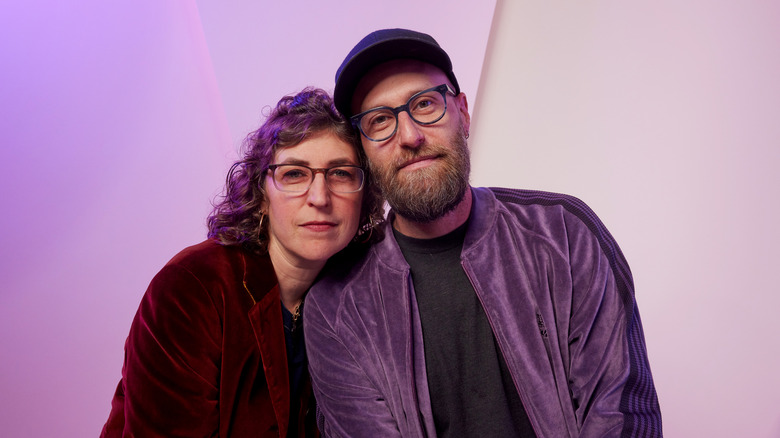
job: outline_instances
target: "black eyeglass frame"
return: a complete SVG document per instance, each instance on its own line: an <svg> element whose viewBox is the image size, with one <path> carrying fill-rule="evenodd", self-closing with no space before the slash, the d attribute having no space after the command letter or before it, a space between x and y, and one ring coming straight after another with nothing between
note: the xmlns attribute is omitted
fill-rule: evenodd
<svg viewBox="0 0 780 438"><path fill-rule="evenodd" d="M371 141L378 142L387 140L394 136L398 128L398 114L402 112L407 112L412 120L416 123L423 126L431 125L436 123L443 118L447 110L447 104L446 93L456 96L455 91L446 83L419 92L410 97L405 104L394 108L383 106L373 108L350 117L350 121L353 127L359 131L364 137ZM410 103L419 96L434 91L440 92L444 101L444 110L440 116L434 120L429 122L420 122L413 116L409 108ZM375 139L368 136L364 131L360 123L362 118L368 114L379 110L389 110L393 113L395 120L395 126L392 132L386 137L379 139Z"/></svg>
<svg viewBox="0 0 780 438"><path fill-rule="evenodd" d="M332 193L355 193L359 192L364 188L366 179L366 172L361 166L355 165L339 165L326 168L314 168L300 164L287 163L283 164L270 164L267 169L271 172L271 178L275 187L279 190L286 193L303 193L307 192L313 183L315 178L318 173L322 173L325 181L326 186ZM286 166L308 168L311 172L311 177L308 184L304 190L291 190L280 187L275 177L275 172L277 168ZM356 190L350 191L338 191L331 188L328 178L328 174L331 170L345 167L359 170L361 179L360 185Z"/></svg>

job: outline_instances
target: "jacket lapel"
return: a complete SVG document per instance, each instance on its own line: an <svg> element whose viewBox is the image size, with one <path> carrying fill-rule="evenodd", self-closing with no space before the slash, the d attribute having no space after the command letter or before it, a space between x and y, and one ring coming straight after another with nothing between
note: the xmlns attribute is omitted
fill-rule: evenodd
<svg viewBox="0 0 780 438"><path fill-rule="evenodd" d="M290 415L290 392L285 340L279 292L272 266L251 266L253 259L247 260L250 265L246 266L244 275L246 288L257 302L249 310L248 315L261 354L263 369L277 422L279 428L280 436L286 437ZM269 278L274 282L269 284Z"/></svg>

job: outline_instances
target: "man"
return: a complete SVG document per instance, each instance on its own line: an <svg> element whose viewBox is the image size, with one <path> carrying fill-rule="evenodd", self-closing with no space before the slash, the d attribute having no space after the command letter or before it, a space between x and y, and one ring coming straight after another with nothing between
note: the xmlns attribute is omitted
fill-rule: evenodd
<svg viewBox="0 0 780 438"><path fill-rule="evenodd" d="M385 237L351 267L337 267L310 291L305 307L306 342L314 388L321 411L320 427L325 436L408 437L470 437L661 436L661 416L648 361L629 268L615 241L592 211L578 199L563 195L523 190L472 188L469 183L468 139L470 122L466 97L460 90L449 57L429 35L402 29L386 29L369 34L349 53L336 74L334 98L338 109L358 128L373 174L392 208L384 227Z"/></svg>

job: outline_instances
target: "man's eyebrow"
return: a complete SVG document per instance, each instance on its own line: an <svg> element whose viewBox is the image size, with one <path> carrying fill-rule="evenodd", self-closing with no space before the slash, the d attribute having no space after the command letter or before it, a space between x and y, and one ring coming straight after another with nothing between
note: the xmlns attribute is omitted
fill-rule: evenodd
<svg viewBox="0 0 780 438"><path fill-rule="evenodd" d="M400 105L403 105L410 102L408 101L414 96L432 88L436 86L427 86L418 90L407 90L404 97L405 102ZM384 105L376 105L369 108L363 111L369 111L374 109L383 108L397 108L386 104Z"/></svg>

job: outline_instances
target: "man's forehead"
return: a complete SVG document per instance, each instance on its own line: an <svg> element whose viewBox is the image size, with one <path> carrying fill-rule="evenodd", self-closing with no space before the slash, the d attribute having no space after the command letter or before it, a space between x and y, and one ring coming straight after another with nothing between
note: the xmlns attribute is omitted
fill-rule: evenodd
<svg viewBox="0 0 780 438"><path fill-rule="evenodd" d="M421 90L444 83L450 82L444 72L434 65L413 59L398 59L381 64L370 70L359 82L354 92L352 106L355 113L378 106L391 104L382 100L405 100Z"/></svg>

